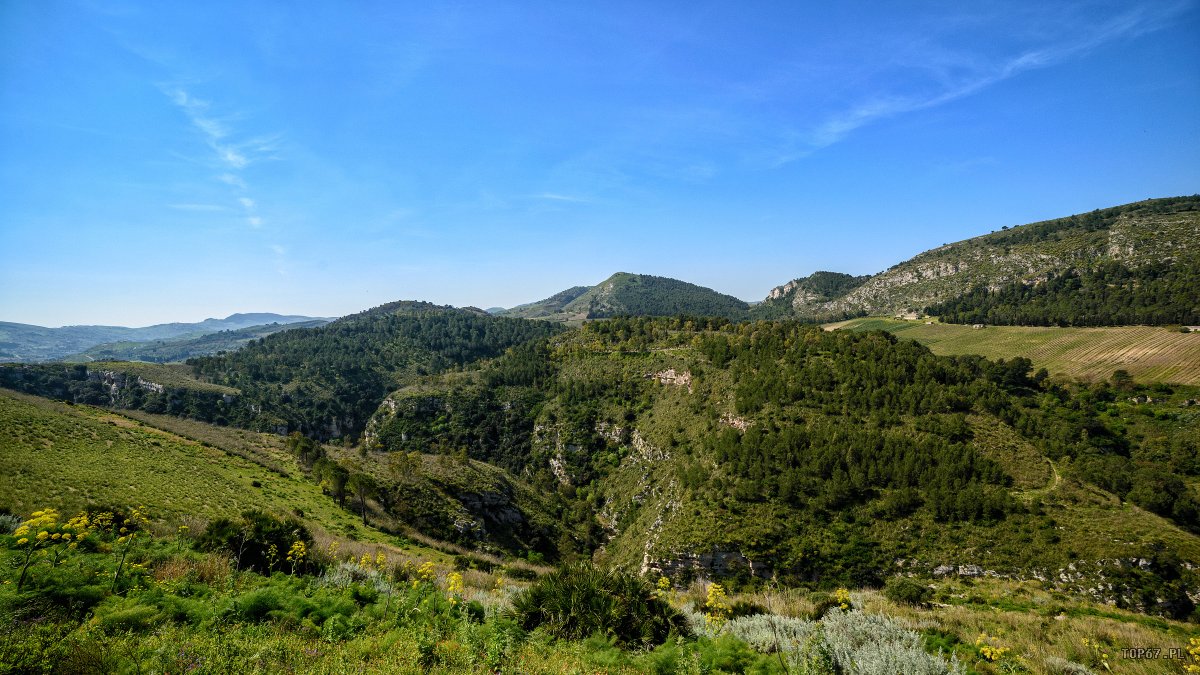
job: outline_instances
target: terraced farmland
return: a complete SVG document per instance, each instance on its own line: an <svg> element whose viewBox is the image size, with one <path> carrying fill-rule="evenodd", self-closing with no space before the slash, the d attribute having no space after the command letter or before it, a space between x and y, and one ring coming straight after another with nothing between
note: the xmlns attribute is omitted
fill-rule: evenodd
<svg viewBox="0 0 1200 675"><path fill-rule="evenodd" d="M1051 373L1086 380L1107 379L1115 370L1124 369L1140 382L1158 381L1179 384L1200 385L1200 333L1183 333L1165 328L1144 326L1079 328L991 326L977 330L969 326L878 318L862 318L826 325L825 329L866 330L882 330L926 344L934 353L947 355L978 354L992 359L1022 356L1032 360L1036 368L1046 367Z"/></svg>

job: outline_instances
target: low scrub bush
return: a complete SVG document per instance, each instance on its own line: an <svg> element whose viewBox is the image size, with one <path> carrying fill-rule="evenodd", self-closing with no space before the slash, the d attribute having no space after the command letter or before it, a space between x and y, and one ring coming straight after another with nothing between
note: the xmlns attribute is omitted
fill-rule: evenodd
<svg viewBox="0 0 1200 675"><path fill-rule="evenodd" d="M226 551L232 556L237 569L250 569L262 573L304 571L312 564L308 559L295 560L289 555L299 541L305 550L311 549L313 540L311 535L301 522L293 518L281 520L260 511L246 511L239 520L223 518L211 522L193 545L201 551Z"/></svg>
<svg viewBox="0 0 1200 675"><path fill-rule="evenodd" d="M581 564L561 569L542 577L513 599L513 617L525 631L543 627L556 637L567 639L584 639L598 633L611 639L619 646L648 646L660 644L672 633L685 634L689 631L683 616L664 601L654 595L650 586L638 577L623 572L599 568L589 564Z"/></svg>
<svg viewBox="0 0 1200 675"><path fill-rule="evenodd" d="M884 590L885 597L898 604L905 604L915 606L926 606L932 598L933 591L926 586L903 577L892 577L887 580Z"/></svg>

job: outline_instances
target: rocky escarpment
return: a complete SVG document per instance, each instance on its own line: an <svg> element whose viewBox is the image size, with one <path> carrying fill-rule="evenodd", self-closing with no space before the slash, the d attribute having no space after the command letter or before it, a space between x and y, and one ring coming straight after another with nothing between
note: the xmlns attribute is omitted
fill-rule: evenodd
<svg viewBox="0 0 1200 675"><path fill-rule="evenodd" d="M1071 268L1090 267L1105 261L1117 261L1134 268L1142 264L1168 262L1200 252L1200 210L1195 210L1200 198L1180 198L1136 203L1083 215L1008 228L993 233L931 249L849 288L818 284L818 274L774 288L762 304L778 308L784 302L795 316L811 318L920 312L923 308L964 294L980 286L995 289L1012 282L1035 283L1052 273L1059 274Z"/></svg>

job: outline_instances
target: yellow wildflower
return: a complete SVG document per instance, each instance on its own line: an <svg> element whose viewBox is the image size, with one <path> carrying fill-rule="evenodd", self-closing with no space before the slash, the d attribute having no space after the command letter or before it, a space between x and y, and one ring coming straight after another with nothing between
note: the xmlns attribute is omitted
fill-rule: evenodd
<svg viewBox="0 0 1200 675"><path fill-rule="evenodd" d="M851 601L850 592L845 588L838 588L835 592L835 599L841 609L848 610L851 608Z"/></svg>
<svg viewBox="0 0 1200 675"><path fill-rule="evenodd" d="M705 615L706 624L715 627L719 629L727 619L730 609L727 600L726 592L722 585L718 583L713 583L709 585L705 607L707 611Z"/></svg>

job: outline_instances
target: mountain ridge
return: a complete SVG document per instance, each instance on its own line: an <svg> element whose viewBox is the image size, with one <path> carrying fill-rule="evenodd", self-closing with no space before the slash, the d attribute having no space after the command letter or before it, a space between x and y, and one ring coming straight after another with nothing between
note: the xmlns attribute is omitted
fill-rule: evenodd
<svg viewBox="0 0 1200 675"><path fill-rule="evenodd" d="M27 362L50 361L81 353L98 345L117 342L145 342L185 337L195 337L224 330L237 330L274 323L287 324L319 320L328 321L324 318L270 313L234 313L223 319L209 318L193 323L172 322L139 327L96 325L70 325L58 327L49 327L11 322L0 322L0 361L22 361Z"/></svg>

